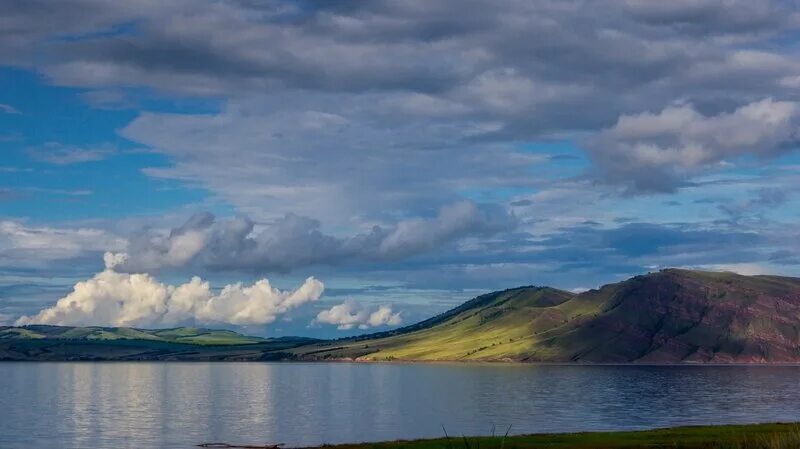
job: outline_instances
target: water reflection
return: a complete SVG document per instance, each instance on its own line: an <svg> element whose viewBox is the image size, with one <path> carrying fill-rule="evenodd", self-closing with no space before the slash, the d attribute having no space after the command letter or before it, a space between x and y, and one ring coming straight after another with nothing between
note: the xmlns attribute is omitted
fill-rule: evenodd
<svg viewBox="0 0 800 449"><path fill-rule="evenodd" d="M494 424L499 430L513 424L514 432L539 432L646 428L685 424L800 420L800 367L715 367L468 365L355 364L181 363L0 363L0 447L189 447L207 441L254 443L282 442L297 445L440 436L444 425L450 434L487 434Z"/></svg>

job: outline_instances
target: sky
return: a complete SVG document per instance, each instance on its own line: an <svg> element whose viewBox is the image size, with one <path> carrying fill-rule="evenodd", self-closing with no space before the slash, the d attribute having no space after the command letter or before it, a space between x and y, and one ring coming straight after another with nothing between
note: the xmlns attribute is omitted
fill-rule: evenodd
<svg viewBox="0 0 800 449"><path fill-rule="evenodd" d="M303 335L334 338L411 324L485 292L523 285L547 285L578 291L668 267L800 276L800 195L800 57L800 4L785 0L535 0L208 1L0 0L0 325L46 324L163 327L186 325L230 328L257 335Z"/></svg>

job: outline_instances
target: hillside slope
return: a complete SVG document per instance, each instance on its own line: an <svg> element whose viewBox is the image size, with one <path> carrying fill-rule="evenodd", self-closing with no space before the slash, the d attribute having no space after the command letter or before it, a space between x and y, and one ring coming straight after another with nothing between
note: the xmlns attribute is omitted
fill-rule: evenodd
<svg viewBox="0 0 800 449"><path fill-rule="evenodd" d="M263 338L243 335L229 330L220 330L185 327L152 330L123 327L99 327L95 326L83 327L40 325L31 325L22 327L6 327L0 326L0 339L52 339L77 341L82 340L92 341L105 340L141 340L207 345L248 344L266 341Z"/></svg>
<svg viewBox="0 0 800 449"><path fill-rule="evenodd" d="M181 327L177 328L152 330L118 327L73 327L42 325L33 325L21 327L0 327L0 360L35 361L92 360L267 360L287 358L284 350L317 341L313 339L292 337L267 339L243 335L231 331Z"/></svg>
<svg viewBox="0 0 800 449"><path fill-rule="evenodd" d="M800 279L774 276L743 276L738 274L668 269L577 294L542 287L525 287L481 296L443 315L392 333L377 334L367 338L320 343L293 349L294 357L302 359L421 360L515 360L519 361L619 363L632 362L668 363L689 362L734 363L800 362Z"/></svg>

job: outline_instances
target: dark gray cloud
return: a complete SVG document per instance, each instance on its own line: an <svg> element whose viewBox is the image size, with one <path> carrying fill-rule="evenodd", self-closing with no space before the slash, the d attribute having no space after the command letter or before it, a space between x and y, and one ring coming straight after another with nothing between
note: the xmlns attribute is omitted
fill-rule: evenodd
<svg viewBox="0 0 800 449"><path fill-rule="evenodd" d="M234 110L244 109L254 122L274 122L275 118L318 112L337 115L336 121L362 137L355 143L349 135L341 142L327 131L304 130L308 140L335 142L340 160L364 160L359 147L373 148L372 159L394 163L394 153L457 147L488 153L501 152L522 141L606 130L588 147L604 182L625 184L632 192L674 190L699 171L714 169L714 164L744 153L771 156L790 147L791 140L742 142L735 149L711 135L687 143L702 145L709 155L698 162L685 146L664 145L662 136L642 134L632 143L612 135L618 119L669 110L676 103L691 104L699 119L707 121L772 97L774 105L797 101L800 67L789 47L779 44L795 34L800 22L794 2L764 0L647 2L637 0L505 1L501 7L490 1L453 1L287 2L159 2L145 0L117 3L88 0L37 2L3 2L3 48L16 50L5 62L37 67L55 83L107 91L127 87L148 87L163 93L212 96L227 99L229 108L215 117L142 116L126 133L127 138L148 143L180 161L174 171L162 171L159 175L195 180L217 191L225 190L196 166L217 165L218 148L204 148L203 140L187 144L198 149L192 159L166 138L212 122L235 135L255 131L240 124ZM246 155L223 161L234 171L254 164L247 143L239 139L226 142L226 154ZM284 150L293 153L310 142L282 141L279 129L270 138L256 142L267 155ZM749 130L757 134L770 134L768 125L757 121ZM415 181L424 183L431 174L422 171ZM383 184L371 183L366 191L381 191ZM642 157L642 148L650 148L653 157ZM646 178L634 175L652 170Z"/></svg>
<svg viewBox="0 0 800 449"><path fill-rule="evenodd" d="M337 237L323 233L317 220L290 214L270 224L258 226L247 217L219 220L207 213L194 215L181 226L164 233L146 230L132 236L125 251L114 256L107 256L107 263L119 270L134 272L149 272L171 268L197 267L210 270L241 270L261 273L284 272L316 265L336 265L353 260L382 261L394 261L436 249L465 237L488 236L513 229L516 220L502 208L495 205L480 205L470 202L459 202L441 208L434 217L403 220L390 228L375 226L366 232L346 237Z"/></svg>
<svg viewBox="0 0 800 449"><path fill-rule="evenodd" d="M436 252L410 262L401 262L359 273L369 277L379 278L388 273L397 278L409 279L409 286L417 288L469 288L500 289L515 285L552 285L564 288L582 287L589 288L642 273L668 267L739 270L750 273L782 273L796 269L797 258L791 258L789 254L776 252L782 241L796 234L792 226L784 226L765 232L747 228L735 229L725 224L712 227L705 223L699 224L680 223L658 224L635 222L612 226L580 225L560 228L546 235L537 236L522 232L500 235L481 247Z"/></svg>
<svg viewBox="0 0 800 449"><path fill-rule="evenodd" d="M789 4L785 2L762 2L742 0L727 1L723 2L715 0L681 0L670 2L652 2L645 0L630 0L626 2L627 11L636 18L651 25L704 35L723 34L740 34L766 32L772 32L775 28L787 23L786 14L791 12Z"/></svg>

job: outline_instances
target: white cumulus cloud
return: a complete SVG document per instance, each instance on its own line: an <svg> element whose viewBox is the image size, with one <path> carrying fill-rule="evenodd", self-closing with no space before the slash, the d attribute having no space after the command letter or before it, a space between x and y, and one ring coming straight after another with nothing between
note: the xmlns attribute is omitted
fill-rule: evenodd
<svg viewBox="0 0 800 449"><path fill-rule="evenodd" d="M237 325L256 325L272 323L279 316L306 303L318 300L324 291L323 283L312 277L307 278L301 286L292 291L283 291L273 287L267 279L262 279L249 286L239 283L227 285L218 293L213 292L208 282L194 276L189 282L176 286L160 282L148 274L139 273L133 274L115 272L112 267L121 261L107 254L106 261L107 268L90 279L77 283L71 293L57 301L54 306L42 310L34 316L23 316L16 321L15 325L39 324L72 325L148 326L171 325L187 323L223 323Z"/></svg>
<svg viewBox="0 0 800 449"><path fill-rule="evenodd" d="M390 306L382 305L375 309L371 309L364 306L355 300L349 299L343 303L322 311L315 318L314 323L320 323L336 325L339 330L349 330L357 327L360 329L366 329L383 326L396 326L402 323L401 312L394 312Z"/></svg>

